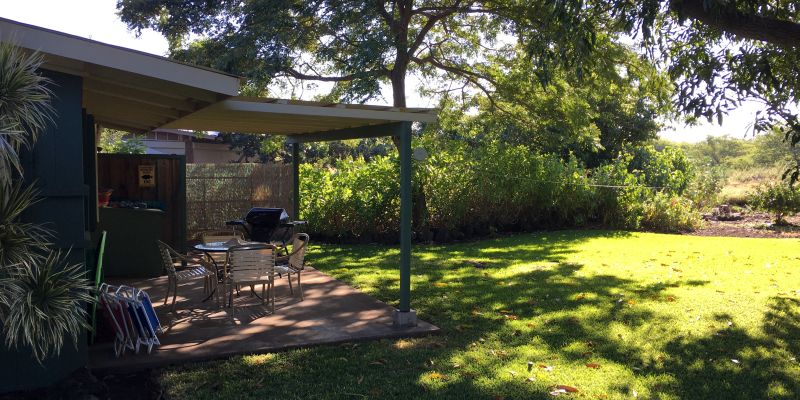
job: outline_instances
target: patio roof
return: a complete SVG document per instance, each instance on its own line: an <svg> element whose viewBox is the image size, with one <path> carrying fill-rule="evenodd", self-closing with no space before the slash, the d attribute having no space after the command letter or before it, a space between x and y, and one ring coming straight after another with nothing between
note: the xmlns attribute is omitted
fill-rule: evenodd
<svg viewBox="0 0 800 400"><path fill-rule="evenodd" d="M44 55L44 69L83 77L83 107L94 116L96 122L106 127L139 132L148 131L201 109L238 93L241 81L239 77L145 53L6 19L0 18L0 41L12 43L24 49L39 52Z"/></svg>
<svg viewBox="0 0 800 400"><path fill-rule="evenodd" d="M299 135L341 130L399 122L435 122L436 116L432 109L422 108L399 108L387 106L336 103L248 97L232 97L166 124L162 128L201 130L211 130L229 132L254 133L265 133L283 135Z"/></svg>

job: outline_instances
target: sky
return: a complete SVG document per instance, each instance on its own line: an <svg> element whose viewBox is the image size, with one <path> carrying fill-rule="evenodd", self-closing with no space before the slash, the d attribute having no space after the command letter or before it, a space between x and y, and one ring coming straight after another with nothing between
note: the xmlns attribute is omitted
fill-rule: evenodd
<svg viewBox="0 0 800 400"><path fill-rule="evenodd" d="M152 31L145 31L137 38L116 15L116 0L0 0L0 17L47 28L103 42L163 56L167 53L167 42L159 33ZM699 142L709 135L717 136L726 135L736 138L752 138L752 125L757 111L762 108L756 103L747 103L725 117L722 125L704 122L694 126L686 126L681 123L667 123L659 134L663 138L674 141ZM414 90L409 90L408 107L431 107L435 105L431 99L420 97ZM408 79L409 89L414 85L415 79ZM309 91L308 96L315 94Z"/></svg>

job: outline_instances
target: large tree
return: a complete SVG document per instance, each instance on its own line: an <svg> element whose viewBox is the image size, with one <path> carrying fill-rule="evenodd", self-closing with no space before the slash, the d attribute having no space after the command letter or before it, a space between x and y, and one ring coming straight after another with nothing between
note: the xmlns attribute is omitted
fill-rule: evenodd
<svg viewBox="0 0 800 400"><path fill-rule="evenodd" d="M755 123L758 130L780 125L791 144L800 143L800 121L795 110L800 82L800 7L791 0L565 0L451 1L261 0L238 1L166 0L119 0L120 17L133 29L154 28L169 38L174 56L245 75L262 84L277 76L337 83L333 95L348 100L365 100L379 93L381 83L391 84L394 106L406 106L406 75L411 71L462 81L479 90L493 95L496 83L486 72L486 58L514 53L514 44L523 46L532 67L530 75L547 84L561 65L580 74L604 57L602 52L593 53L598 33L625 33L636 40L674 79L676 108L691 118L721 119L745 100L762 101L766 110ZM190 33L203 39L189 44Z"/></svg>
<svg viewBox="0 0 800 400"><path fill-rule="evenodd" d="M579 73L591 69L595 61L604 57L602 52L593 53L599 32L624 33L640 41L655 60L660 61L676 83L676 106L691 117L720 118L744 100L763 101L768 111L757 122L760 129L778 122L785 127L793 143L800 141L800 123L791 106L796 103L800 80L798 45L800 41L799 7L794 2L782 0L571 0L553 1L367 0L247 0L119 0L120 17L133 29L154 28L169 38L173 56L248 76L256 84L263 84L278 76L337 83L333 95L346 100L364 100L379 94L381 82L391 84L394 106L406 106L406 76L412 71L468 82L473 88L492 94L496 82L487 74L485 60L492 56L513 56L516 43L525 47L532 69L530 75L547 84L559 65ZM190 43L192 33L201 39Z"/></svg>
<svg viewBox="0 0 800 400"><path fill-rule="evenodd" d="M344 100L361 101L379 95L381 83L391 85L393 106L406 106L406 76L412 71L460 80L490 94L494 89L494 83L485 70L485 58L515 51L515 41L526 43L531 52L538 48L537 66L543 67L539 76L546 77L545 69L554 61L569 60L571 66L591 52L597 28L603 22L595 16L572 10L579 2L560 2L555 6L546 1L455 1L295 0L206 1L202 0L119 0L118 6L120 17L133 29L153 28L168 37L173 56L246 76L257 85L269 83L274 77L287 77L302 80L335 82L334 95ZM192 34L200 39L191 42Z"/></svg>
<svg viewBox="0 0 800 400"><path fill-rule="evenodd" d="M415 70L426 76L461 81L492 98L496 83L488 72L487 58L516 55L518 43L524 43L538 71L530 76L546 81L551 67L563 63L580 71L586 67L580 60L587 59L593 47L598 29L608 18L602 14L581 14L579 1L553 3L544 1L342 0L118 0L120 18L133 29L153 28L168 37L172 57L246 76L257 91L278 77L307 81L335 82L330 96L332 100L363 101L381 95L381 84L390 84L392 91L392 104L397 107L406 107L406 77ZM421 228L426 212L424 192L416 185L413 195L414 226Z"/></svg>

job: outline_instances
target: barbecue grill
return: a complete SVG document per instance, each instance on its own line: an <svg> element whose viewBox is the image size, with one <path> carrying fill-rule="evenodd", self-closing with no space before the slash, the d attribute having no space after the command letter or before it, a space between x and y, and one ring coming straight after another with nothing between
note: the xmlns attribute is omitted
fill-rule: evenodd
<svg viewBox="0 0 800 400"><path fill-rule="evenodd" d="M291 237L294 231L294 226L305 224L305 221L291 221L288 214L284 208L266 208L256 207L249 210L242 220L237 220L227 221L225 225L241 227L249 240L259 242L282 242L285 248L286 243Z"/></svg>

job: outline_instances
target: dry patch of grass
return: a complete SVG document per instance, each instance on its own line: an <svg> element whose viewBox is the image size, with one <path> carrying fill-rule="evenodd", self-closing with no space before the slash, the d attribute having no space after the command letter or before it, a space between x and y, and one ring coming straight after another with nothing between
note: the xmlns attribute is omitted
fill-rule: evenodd
<svg viewBox="0 0 800 400"><path fill-rule="evenodd" d="M747 200L747 194L754 191L758 186L779 180L785 168L772 166L772 167L749 168L745 170L731 170L728 174L726 183L720 193L720 201L729 204L744 205Z"/></svg>

